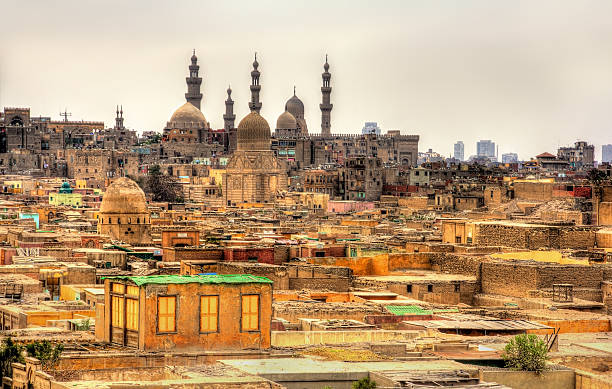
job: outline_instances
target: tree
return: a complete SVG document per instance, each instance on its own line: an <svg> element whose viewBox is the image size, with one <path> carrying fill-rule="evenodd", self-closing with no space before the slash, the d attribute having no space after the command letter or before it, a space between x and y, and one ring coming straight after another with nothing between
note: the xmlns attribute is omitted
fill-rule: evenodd
<svg viewBox="0 0 612 389"><path fill-rule="evenodd" d="M29 356L38 359L41 363L41 367L46 371L55 369L59 361L60 356L64 349L64 346L61 344L54 345L47 340L42 341L37 341L26 345L26 349Z"/></svg>
<svg viewBox="0 0 612 389"><path fill-rule="evenodd" d="M14 342L11 337L5 338L0 346L0 383L3 377L12 377L12 363L25 363L22 353L23 348L19 345Z"/></svg>
<svg viewBox="0 0 612 389"><path fill-rule="evenodd" d="M174 177L165 175L161 172L159 165L154 165L149 170L145 186L145 191L152 194L153 201L172 202L177 202L182 199L181 195L182 191L180 186Z"/></svg>
<svg viewBox="0 0 612 389"><path fill-rule="evenodd" d="M592 184L596 186L602 185L600 184L607 179L607 177L605 173L598 169L594 168L589 170L587 177L588 181Z"/></svg>
<svg viewBox="0 0 612 389"><path fill-rule="evenodd" d="M548 352L548 348L546 343L535 335L531 334L522 334L514 337L505 347L502 356L507 367L513 370L532 371L539 374L547 369Z"/></svg>
<svg viewBox="0 0 612 389"><path fill-rule="evenodd" d="M352 383L352 389L376 389L377 385L376 382L372 381L369 377L366 377L358 381Z"/></svg>

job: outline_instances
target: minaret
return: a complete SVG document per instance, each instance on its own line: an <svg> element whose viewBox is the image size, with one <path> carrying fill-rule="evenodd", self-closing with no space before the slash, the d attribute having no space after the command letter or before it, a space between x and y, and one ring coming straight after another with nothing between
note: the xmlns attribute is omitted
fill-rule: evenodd
<svg viewBox="0 0 612 389"><path fill-rule="evenodd" d="M116 117L115 122L116 120L115 129L121 130L125 128L124 127L123 121L124 121L123 117L123 113L122 106L121 107L121 111L118 105L116 111Z"/></svg>
<svg viewBox="0 0 612 389"><path fill-rule="evenodd" d="M191 58L191 64L189 67L189 77L186 78L186 82L188 87L188 91L185 95L186 100L200 110L201 105L202 95L200 92L200 87L202 82L202 78L198 76L199 69L199 65L197 65L197 58L195 54L195 48L193 54Z"/></svg>
<svg viewBox="0 0 612 389"><path fill-rule="evenodd" d="M232 90L230 86L228 86L227 93L227 98L225 101L226 111L223 116L224 122L224 130L229 131L234 128L236 115L233 112L233 108L234 102L231 97Z"/></svg>
<svg viewBox="0 0 612 389"><path fill-rule="evenodd" d="M329 136L331 133L331 128L330 124L331 120L331 111L334 105L330 103L330 97L332 89L330 85L331 74L329 72L329 66L326 54L326 61L324 65L324 71L322 74L323 84L321 88L322 96L322 102L320 105L322 115L321 124L321 134L324 136Z"/></svg>
<svg viewBox="0 0 612 389"><path fill-rule="evenodd" d="M259 100L259 95L261 88L259 81L260 72L258 70L257 53L255 53L255 59L253 63L253 70L251 73L252 83L250 87L251 93L251 100L249 103L249 107L251 111L256 111L259 115L262 105L262 104Z"/></svg>

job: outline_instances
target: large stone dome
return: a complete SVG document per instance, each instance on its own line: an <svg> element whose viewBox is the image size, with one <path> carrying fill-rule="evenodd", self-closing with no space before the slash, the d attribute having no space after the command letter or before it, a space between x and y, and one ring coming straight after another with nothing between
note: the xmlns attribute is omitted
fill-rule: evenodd
<svg viewBox="0 0 612 389"><path fill-rule="evenodd" d="M302 101L294 94L286 103L285 108L285 110L291 113L294 117L298 118L303 117L304 113L304 105Z"/></svg>
<svg viewBox="0 0 612 389"><path fill-rule="evenodd" d="M265 119L256 112L254 110L242 119L238 126L237 133L237 150L270 150L270 140L271 136L269 124Z"/></svg>
<svg viewBox="0 0 612 389"><path fill-rule="evenodd" d="M173 114L169 122L172 123L172 127L182 128L183 127L188 127L190 123L196 123L202 128L206 127L207 122L205 117L201 111L191 103L187 102L177 109Z"/></svg>
<svg viewBox="0 0 612 389"><path fill-rule="evenodd" d="M296 119L290 112L286 111L285 112L281 114L277 120L276 129L292 130L296 130L297 128L297 123Z"/></svg>
<svg viewBox="0 0 612 389"><path fill-rule="evenodd" d="M112 214L131 214L148 213L148 209L144 192L132 179L122 177L112 182L105 192L102 201L100 208L100 213L105 215Z"/></svg>

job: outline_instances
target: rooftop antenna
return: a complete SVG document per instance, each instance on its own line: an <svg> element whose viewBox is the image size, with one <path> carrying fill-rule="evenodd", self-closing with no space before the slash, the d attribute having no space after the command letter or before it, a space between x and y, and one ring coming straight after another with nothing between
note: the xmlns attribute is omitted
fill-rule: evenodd
<svg viewBox="0 0 612 389"><path fill-rule="evenodd" d="M71 114L73 113L69 113L68 114L67 109L66 107L64 112L60 112L59 115L64 117L64 121L66 122L68 121L68 117L73 115Z"/></svg>

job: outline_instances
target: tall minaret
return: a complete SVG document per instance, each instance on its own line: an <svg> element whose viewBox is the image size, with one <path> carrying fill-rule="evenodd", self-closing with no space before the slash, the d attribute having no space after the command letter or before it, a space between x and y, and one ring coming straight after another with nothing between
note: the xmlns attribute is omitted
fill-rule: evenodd
<svg viewBox="0 0 612 389"><path fill-rule="evenodd" d="M255 59L253 63L253 70L251 73L252 83L250 87L251 93L251 100L249 103L249 107L251 111L256 111L259 115L262 105L262 104L259 100L259 95L261 88L259 81L260 72L257 70L259 65L257 61L257 53L255 53Z"/></svg>
<svg viewBox="0 0 612 389"><path fill-rule="evenodd" d="M334 105L330 103L330 97L332 89L330 85L331 74L329 72L329 66L326 54L326 61L324 65L324 71L322 74L323 84L321 88L322 96L322 102L320 105L322 115L321 124L321 134L328 137L331 133L331 111Z"/></svg>
<svg viewBox="0 0 612 389"><path fill-rule="evenodd" d="M236 115L233 112L233 108L234 102L231 97L232 90L230 86L228 86L227 93L227 98L225 101L226 111L223 116L224 122L224 130L229 131L234 128Z"/></svg>
<svg viewBox="0 0 612 389"><path fill-rule="evenodd" d="M193 54L191 58L191 64L189 67L189 77L186 78L186 82L188 87L188 91L185 95L186 100L200 110L201 105L202 95L200 92L200 87L202 82L202 78L198 76L199 69L199 65L197 65L197 58L195 54L195 48Z"/></svg>
<svg viewBox="0 0 612 389"><path fill-rule="evenodd" d="M124 120L123 118L123 114L122 105L121 107L121 111L118 105L117 107L116 114L116 120L115 118L116 123L115 125L115 129L121 130L124 129L124 123L123 125Z"/></svg>

